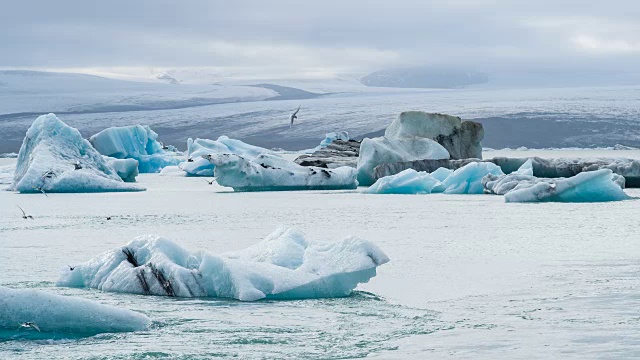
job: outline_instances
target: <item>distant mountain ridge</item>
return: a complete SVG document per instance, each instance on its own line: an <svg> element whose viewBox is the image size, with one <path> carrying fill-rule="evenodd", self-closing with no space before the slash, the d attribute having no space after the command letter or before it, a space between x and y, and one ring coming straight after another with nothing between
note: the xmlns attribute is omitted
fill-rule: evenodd
<svg viewBox="0 0 640 360"><path fill-rule="evenodd" d="M489 78L487 74L479 72L472 72L459 69L442 67L421 67L417 68L387 69L374 72L361 78L361 82L366 86L377 87L414 88L456 88L469 85L484 84L489 82Z"/></svg>

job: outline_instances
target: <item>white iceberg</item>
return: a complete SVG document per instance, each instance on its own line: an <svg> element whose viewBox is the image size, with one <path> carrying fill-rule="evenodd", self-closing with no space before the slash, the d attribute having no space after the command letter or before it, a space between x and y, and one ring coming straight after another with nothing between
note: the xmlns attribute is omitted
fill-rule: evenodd
<svg viewBox="0 0 640 360"><path fill-rule="evenodd" d="M498 176L487 176L483 181L486 191L492 193L505 196L505 202L601 202L625 200L631 198L623 191L624 185L624 177L613 173L610 169L601 169L594 171L583 172L569 178L537 178L529 175L513 174Z"/></svg>
<svg viewBox="0 0 640 360"><path fill-rule="evenodd" d="M371 186L363 191L363 193L376 194L429 194L433 192L441 192L443 188L442 184L428 173L424 172L418 172L412 169L407 169L395 175L384 177L379 179Z"/></svg>
<svg viewBox="0 0 640 360"><path fill-rule="evenodd" d="M307 241L301 232L292 229L280 228L261 242L244 250L217 255L213 255L202 251L191 253L169 240L149 235L136 238L127 245L101 255L62 273L58 281L58 286L95 288L105 291L165 296L230 298L246 301L265 299L294 299L340 297L348 296L358 284L367 282L376 275L376 268L390 260L374 243L351 237L336 242L320 243Z"/></svg>
<svg viewBox="0 0 640 360"><path fill-rule="evenodd" d="M147 125L131 125L133 126L115 127L108 128L90 137L89 140L95 149L103 155L115 158L122 159L130 158L138 160L138 171L141 173L153 173L158 172L165 166L177 165L180 161L170 152L164 150L162 144L157 141L158 134L153 131Z"/></svg>
<svg viewBox="0 0 640 360"><path fill-rule="evenodd" d="M128 332L146 330L151 322L149 318L142 314L128 310L102 304L89 300L57 295L30 289L13 289L0 286L0 339L49 339L72 338L91 336L101 333ZM32 326L20 326L26 323L32 323Z"/></svg>
<svg viewBox="0 0 640 360"><path fill-rule="evenodd" d="M425 159L449 159L449 154L445 148L433 140L425 138L406 138L400 139L381 137L371 139L367 138L361 142L357 168L359 185L368 186L375 182L374 173L374 167L382 164Z"/></svg>
<svg viewBox="0 0 640 360"><path fill-rule="evenodd" d="M138 161L130 158L126 159L118 159L106 156L103 156L109 165L109 166L113 168L121 179L126 182L136 182L136 178L139 174L138 169Z"/></svg>
<svg viewBox="0 0 640 360"><path fill-rule="evenodd" d="M233 154L238 155L246 159L253 160L261 154L265 153L278 156L276 152L268 149L248 144L236 139L231 139L226 136L220 136L217 140L203 139L194 139L189 138L187 144L188 148L187 153L188 161L183 162L178 165L181 170L185 171L188 176L205 176L210 177L214 176L214 164L202 158L208 155L221 154Z"/></svg>
<svg viewBox="0 0 640 360"><path fill-rule="evenodd" d="M11 189L23 193L44 192L99 192L122 191L140 191L145 189L132 184L125 183L103 158L77 130L67 125L53 114L49 114L38 117L28 130L20 150Z"/></svg>
<svg viewBox="0 0 640 360"><path fill-rule="evenodd" d="M206 157L215 165L215 174L218 184L232 188L236 191L276 191L299 190L325 190L354 189L358 186L356 169L349 167L342 167L331 169L312 167L304 167L278 156L263 153L253 160L246 159L240 156L232 154L217 154Z"/></svg>
<svg viewBox="0 0 640 360"><path fill-rule="evenodd" d="M504 175L500 167L492 163L484 162L473 162L475 163L470 163L456 170L444 180L442 184L445 188L444 193L449 194L484 194L484 189L482 181L485 176L490 174L495 175Z"/></svg>

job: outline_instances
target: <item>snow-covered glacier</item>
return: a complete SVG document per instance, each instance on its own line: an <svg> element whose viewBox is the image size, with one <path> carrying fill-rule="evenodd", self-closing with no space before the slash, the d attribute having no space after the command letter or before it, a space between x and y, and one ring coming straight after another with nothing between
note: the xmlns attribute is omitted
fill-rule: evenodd
<svg viewBox="0 0 640 360"><path fill-rule="evenodd" d="M352 237L333 242L309 242L299 230L281 227L261 242L243 250L215 255L202 251L190 252L170 240L150 235L138 237L126 245L105 253L73 268L64 270L57 282L57 286L97 288L104 291L167 296L232 298L244 301L253 301L263 299L294 299L340 297L348 296L358 284L367 282L376 275L376 268L390 260L374 243Z"/></svg>
<svg viewBox="0 0 640 360"><path fill-rule="evenodd" d="M117 173L91 145L87 140L83 139L78 130L67 125L52 114L39 116L28 130L25 137L18 156L13 182L10 189L23 193L46 192L98 192L121 191L141 191L145 188L124 182Z"/></svg>
<svg viewBox="0 0 640 360"><path fill-rule="evenodd" d="M177 165L180 161L173 153L164 150L162 144L157 141L158 134L151 130L149 126L145 125L133 125L129 126L108 128L90 137L89 140L95 149L100 153L106 156L121 159L131 158L138 161L138 171L141 173L154 173L160 171L163 167Z"/></svg>
<svg viewBox="0 0 640 360"><path fill-rule="evenodd" d="M623 191L625 180L623 176L614 173L609 169L601 169L594 171L583 172L569 178L538 178L531 175L516 173L499 176L489 175L483 179L483 185L487 192L505 196L505 202L601 202L625 200L631 198Z"/></svg>
<svg viewBox="0 0 640 360"><path fill-rule="evenodd" d="M276 191L299 190L325 190L354 189L358 186L356 169L349 167L342 167L331 169L301 166L293 162L276 155L262 153L252 160L233 154L222 154L208 155L207 159L215 165L215 174L218 184L232 188L236 191Z"/></svg>
<svg viewBox="0 0 640 360"><path fill-rule="evenodd" d="M4 339L54 339L83 337L104 333L141 331L146 330L152 321L145 315L132 311L98 303L90 300L52 294L30 289L13 289L0 286L0 341ZM34 324L29 327L27 323Z"/></svg>
<svg viewBox="0 0 640 360"><path fill-rule="evenodd" d="M371 186L362 191L363 193L374 194L428 194L434 192L442 192L444 188L440 181L435 178L428 173L424 172L418 172L412 169L407 169L395 175L384 177L379 179Z"/></svg>

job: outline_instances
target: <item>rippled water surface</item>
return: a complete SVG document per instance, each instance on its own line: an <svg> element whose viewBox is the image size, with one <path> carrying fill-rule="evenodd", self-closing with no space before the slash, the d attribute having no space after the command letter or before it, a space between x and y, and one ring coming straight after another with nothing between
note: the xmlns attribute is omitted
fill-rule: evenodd
<svg viewBox="0 0 640 360"><path fill-rule="evenodd" d="M640 204L637 200L598 204L507 204L498 196L426 195L422 196L366 195L355 192L303 192L233 193L199 179L142 175L139 182L150 190L144 193L23 195L0 191L0 285L18 288L30 287L53 293L81 297L141 312L154 320L149 331L123 334L105 334L88 338L52 341L0 341L0 359L37 359L222 358L254 359L421 358L631 358L640 356L640 340L637 329L640 324L640 243L638 235ZM311 240L335 240L351 234L376 242L390 257L391 262L379 268L378 275L348 298L311 300L244 302L212 299L180 299L108 293L93 290L55 288L58 271L68 264L79 263L122 244L141 234L157 234L173 240L191 250L202 249L212 253L241 249L259 241L281 224L301 228ZM36 220L22 220L16 205L24 207ZM640 190L626 190L631 195L640 197Z"/></svg>

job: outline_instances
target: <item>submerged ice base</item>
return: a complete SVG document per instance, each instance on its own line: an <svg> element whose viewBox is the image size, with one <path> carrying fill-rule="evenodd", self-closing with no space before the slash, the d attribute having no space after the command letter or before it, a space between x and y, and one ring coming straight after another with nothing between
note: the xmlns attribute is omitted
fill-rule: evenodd
<svg viewBox="0 0 640 360"><path fill-rule="evenodd" d="M0 286L0 339L56 339L86 337L102 333L127 332L146 330L151 322L149 318L142 314L128 310L102 304L89 300L51 294L30 289L12 289ZM19 325L27 322L35 324L39 329L23 327Z"/></svg>
<svg viewBox="0 0 640 360"><path fill-rule="evenodd" d="M22 193L53 192L100 192L123 191L140 191L145 189L132 184L125 183L114 169L107 162L91 145L87 140L83 139L78 130L67 125L51 113L37 118L27 132L18 157L14 178L11 188Z"/></svg>
<svg viewBox="0 0 640 360"><path fill-rule="evenodd" d="M356 179L357 173L355 169L350 167L342 167L331 169L301 166L293 162L280 157L268 154L262 154L253 160L248 159L232 154L221 154L207 157L215 166L215 176L219 185L231 187L236 191L277 191L300 190L327 190L356 189L358 184Z"/></svg>
<svg viewBox="0 0 640 360"><path fill-rule="evenodd" d="M367 282L376 275L376 268L390 260L374 243L351 237L336 242L320 243L308 241L301 232L292 229L280 228L261 242L244 250L216 255L199 252L191 253L169 240L150 235L137 238L125 246L103 254L71 270L67 269L60 275L58 286L95 288L105 291L166 296L231 298L240 300L326 298L348 296L358 284Z"/></svg>

